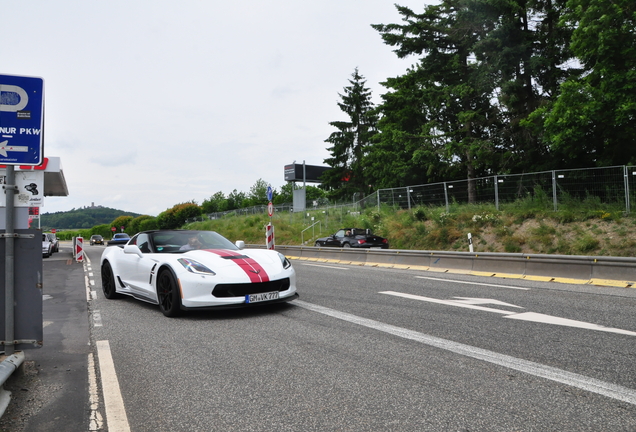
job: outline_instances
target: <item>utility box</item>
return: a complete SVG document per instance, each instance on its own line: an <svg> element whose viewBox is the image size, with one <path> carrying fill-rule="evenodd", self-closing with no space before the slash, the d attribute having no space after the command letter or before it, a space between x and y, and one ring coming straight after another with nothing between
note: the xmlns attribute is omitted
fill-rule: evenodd
<svg viewBox="0 0 636 432"><path fill-rule="evenodd" d="M15 351L42 347L43 341L43 297L42 286L43 272L42 231L30 229L15 229L14 233L22 236L14 238L14 339L15 343L14 347ZM5 287L6 283L5 276L6 270L5 266L6 260L6 239L0 237L0 255L2 259L0 265L0 339L4 345L6 330L6 310L5 306L6 296ZM0 233L5 233L5 230L0 230ZM30 239L25 235L31 235Z"/></svg>

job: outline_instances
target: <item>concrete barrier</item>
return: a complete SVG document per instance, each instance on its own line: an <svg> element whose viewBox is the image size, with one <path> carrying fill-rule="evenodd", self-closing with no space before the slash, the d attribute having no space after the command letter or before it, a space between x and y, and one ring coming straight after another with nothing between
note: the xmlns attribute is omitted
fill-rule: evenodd
<svg viewBox="0 0 636 432"><path fill-rule="evenodd" d="M567 283L589 284L622 287L636 287L636 258L626 257L605 257L504 253L480 253L445 251L427 251L331 248L304 246L277 246L276 249L287 256L302 259L406 269L453 272L485 276L520 278ZM264 245L250 245L249 247L264 248Z"/></svg>

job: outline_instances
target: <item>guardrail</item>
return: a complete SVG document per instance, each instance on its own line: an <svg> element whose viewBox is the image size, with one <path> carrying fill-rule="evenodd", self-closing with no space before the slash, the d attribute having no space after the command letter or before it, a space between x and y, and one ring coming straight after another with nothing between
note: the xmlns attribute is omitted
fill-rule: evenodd
<svg viewBox="0 0 636 432"><path fill-rule="evenodd" d="M11 393L3 388L4 384L11 375L23 362L25 358L23 351L18 351L13 354L5 358L0 364L0 417L2 417L9 404Z"/></svg>
<svg viewBox="0 0 636 432"><path fill-rule="evenodd" d="M532 280L636 288L636 258L626 257L617 257L554 255L511 253L432 251L365 249L327 248L307 246L295 246L277 245L275 249L289 257L305 260L393 268L469 274L483 276L518 278ZM261 245L250 245L249 247L265 248Z"/></svg>

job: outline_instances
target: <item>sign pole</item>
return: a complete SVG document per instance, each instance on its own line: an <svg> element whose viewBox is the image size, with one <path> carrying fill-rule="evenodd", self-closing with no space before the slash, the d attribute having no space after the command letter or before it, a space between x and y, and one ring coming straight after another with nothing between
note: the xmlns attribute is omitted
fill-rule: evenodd
<svg viewBox="0 0 636 432"><path fill-rule="evenodd" d="M4 351L6 356L14 354L14 254L14 248L15 244L14 239L14 211L15 175L14 166L7 164L6 173L6 183L4 187L6 202L5 208L6 214L6 232L5 236L6 244L5 277L5 334Z"/></svg>

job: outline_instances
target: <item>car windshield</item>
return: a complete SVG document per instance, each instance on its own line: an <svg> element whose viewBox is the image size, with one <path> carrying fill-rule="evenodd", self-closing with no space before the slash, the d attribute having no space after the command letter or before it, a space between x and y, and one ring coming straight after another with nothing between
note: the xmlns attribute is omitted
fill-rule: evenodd
<svg viewBox="0 0 636 432"><path fill-rule="evenodd" d="M151 234L156 253L179 253L194 249L223 249L238 250L238 247L230 241L216 232L208 231L159 231Z"/></svg>

